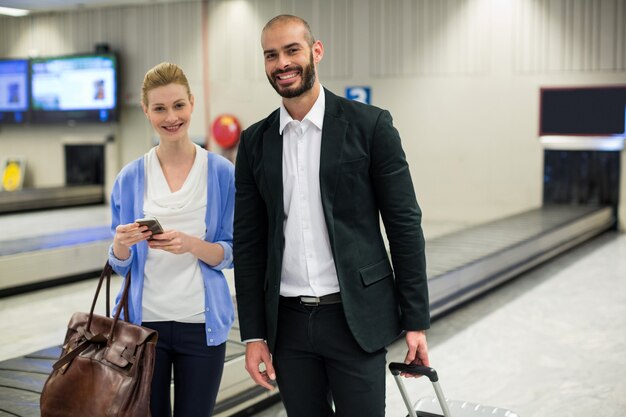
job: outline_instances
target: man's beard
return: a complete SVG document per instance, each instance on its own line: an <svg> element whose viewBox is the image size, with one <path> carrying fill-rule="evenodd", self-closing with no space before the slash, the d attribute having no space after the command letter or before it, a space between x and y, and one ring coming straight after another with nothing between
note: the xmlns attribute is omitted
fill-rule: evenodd
<svg viewBox="0 0 626 417"><path fill-rule="evenodd" d="M268 80L277 93L284 98L293 98L301 95L312 88L315 82L316 77L312 51L311 51L309 64L304 68L296 65L291 67L286 70L278 70L273 72L271 76L267 75ZM276 76L281 73L292 71L293 70L299 70L301 74L302 82L299 87L289 88L282 88L276 81Z"/></svg>

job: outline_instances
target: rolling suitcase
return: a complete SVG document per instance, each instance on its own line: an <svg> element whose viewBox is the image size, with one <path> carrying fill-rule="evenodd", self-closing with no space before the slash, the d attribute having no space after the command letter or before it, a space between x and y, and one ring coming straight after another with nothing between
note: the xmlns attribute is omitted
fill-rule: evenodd
<svg viewBox="0 0 626 417"><path fill-rule="evenodd" d="M478 417L482 416L501 417L520 417L516 413L510 410L461 401L455 400L446 400L438 381L438 376L436 372L433 368L414 365L406 365L402 363L390 363L389 368L394 377L406 406L409 412L409 417ZM409 398L400 375L401 372L426 376L432 383L437 398L425 397L412 404Z"/></svg>

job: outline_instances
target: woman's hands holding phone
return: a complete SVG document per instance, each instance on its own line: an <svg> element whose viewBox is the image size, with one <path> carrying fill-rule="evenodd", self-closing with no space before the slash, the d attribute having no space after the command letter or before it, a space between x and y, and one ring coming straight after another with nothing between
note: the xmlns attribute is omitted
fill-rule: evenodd
<svg viewBox="0 0 626 417"><path fill-rule="evenodd" d="M117 225L113 241L113 250L115 257L121 260L129 259L130 254L130 247L141 241L146 240L152 236L152 233L146 225L141 225L136 222L127 224Z"/></svg>
<svg viewBox="0 0 626 417"><path fill-rule="evenodd" d="M191 236L177 230L164 230L156 219L151 218L149 219L139 219L132 223L117 226L113 244L113 249L115 257L121 260L127 260L130 256L130 248L139 242L146 240L150 249L154 249L163 250L175 254L191 253L196 257L209 265L217 265L223 260L224 254L224 250L221 245L209 242L199 238Z"/></svg>

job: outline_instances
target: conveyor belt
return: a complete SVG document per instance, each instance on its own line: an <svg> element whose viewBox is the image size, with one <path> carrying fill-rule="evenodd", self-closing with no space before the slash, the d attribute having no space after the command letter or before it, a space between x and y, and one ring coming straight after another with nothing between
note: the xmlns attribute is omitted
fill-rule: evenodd
<svg viewBox="0 0 626 417"><path fill-rule="evenodd" d="M545 206L540 208L470 228L427 241L426 248L427 268L429 283L431 314L435 316L472 297L566 250L579 243L612 227L615 222L614 210L609 207L587 206Z"/></svg>
<svg viewBox="0 0 626 417"><path fill-rule="evenodd" d="M28 236L18 239L0 240L0 296L16 294L25 290L45 287L58 280L68 282L74 278L97 276L107 258L107 251L112 238L109 226L98 226L94 227L85 227L35 236Z"/></svg>
<svg viewBox="0 0 626 417"><path fill-rule="evenodd" d="M614 210L608 207L592 207L548 206L467 229L427 241L426 247L431 307L432 315L436 316L504 281L612 227L615 222ZM39 416L38 401L40 391L53 362L59 356L57 347L0 363L0 416L7 415L30 417ZM224 417L271 395L254 385L245 373L243 363L244 346L238 340L236 322L227 345L227 359L216 408L216 416Z"/></svg>
<svg viewBox="0 0 626 417"><path fill-rule="evenodd" d="M21 212L27 210L36 210L75 206L91 204L100 204L104 202L104 187L101 185L77 185L71 186L36 188L26 189L8 192L0 192L0 213Z"/></svg>
<svg viewBox="0 0 626 417"><path fill-rule="evenodd" d="M78 245L102 240L111 241L111 231L109 226L100 226L98 227L92 227L69 230L48 235L17 239L5 240L0 242L0 256L5 256L63 247Z"/></svg>

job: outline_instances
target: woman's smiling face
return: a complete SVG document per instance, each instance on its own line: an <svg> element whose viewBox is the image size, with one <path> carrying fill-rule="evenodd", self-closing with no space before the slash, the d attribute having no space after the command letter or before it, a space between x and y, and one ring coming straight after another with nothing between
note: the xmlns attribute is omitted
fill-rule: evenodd
<svg viewBox="0 0 626 417"><path fill-rule="evenodd" d="M148 102L147 106L143 104L143 110L151 124L162 140L183 139L187 138L189 126L193 109L193 96L188 95L186 87L180 84L172 83L167 85L150 90L147 94Z"/></svg>

